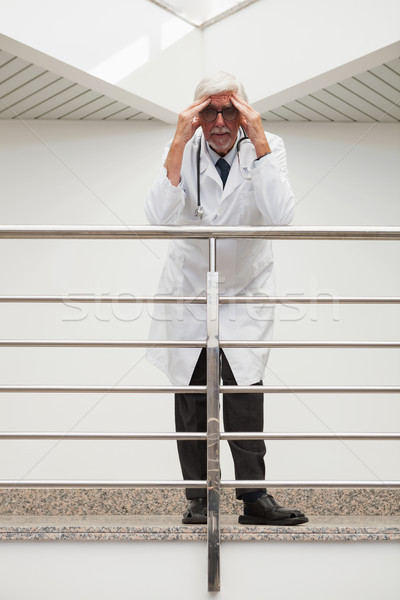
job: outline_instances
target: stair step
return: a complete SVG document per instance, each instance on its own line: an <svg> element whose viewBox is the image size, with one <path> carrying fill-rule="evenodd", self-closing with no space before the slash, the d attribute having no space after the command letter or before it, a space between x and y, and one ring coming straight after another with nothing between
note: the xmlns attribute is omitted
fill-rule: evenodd
<svg viewBox="0 0 400 600"><path fill-rule="evenodd" d="M0 541L120 541L207 541L207 529L205 525L183 525L179 515L129 515L78 516L8 516L2 515L0 519ZM338 541L400 541L400 516L379 517L375 516L309 516L309 522L295 527L239 525L235 515L221 515L221 541L304 541L311 542Z"/></svg>

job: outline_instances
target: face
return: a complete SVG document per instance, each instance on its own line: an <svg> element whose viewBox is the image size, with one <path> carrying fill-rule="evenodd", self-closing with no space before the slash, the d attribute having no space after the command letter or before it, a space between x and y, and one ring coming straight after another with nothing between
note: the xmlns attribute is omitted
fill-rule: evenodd
<svg viewBox="0 0 400 600"><path fill-rule="evenodd" d="M203 120L200 112L199 118L205 138L213 150L221 156L226 155L236 142L237 134L240 124L240 115L233 121L225 121L221 113L218 114L216 119L213 123L208 123ZM213 108L220 110L233 105L230 99L231 94L228 92L210 96L211 101L207 108Z"/></svg>

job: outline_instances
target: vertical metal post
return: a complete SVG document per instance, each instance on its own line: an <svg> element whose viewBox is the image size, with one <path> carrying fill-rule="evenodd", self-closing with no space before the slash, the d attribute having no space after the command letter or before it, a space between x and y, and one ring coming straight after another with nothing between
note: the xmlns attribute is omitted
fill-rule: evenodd
<svg viewBox="0 0 400 600"><path fill-rule="evenodd" d="M220 382L219 375L219 309L218 286L218 274L216 270L216 238L209 238L209 271L207 275L207 508L208 536L208 591L220 591L220 525L219 521L220 505L220 428L219 405L219 386Z"/></svg>

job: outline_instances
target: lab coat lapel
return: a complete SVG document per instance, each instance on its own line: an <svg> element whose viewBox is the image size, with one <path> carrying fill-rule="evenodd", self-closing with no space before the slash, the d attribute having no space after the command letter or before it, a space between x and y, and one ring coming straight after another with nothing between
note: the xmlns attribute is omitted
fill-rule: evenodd
<svg viewBox="0 0 400 600"><path fill-rule="evenodd" d="M237 153L232 164L226 183L223 193L223 197L225 197L232 193L240 184L242 181L242 179L239 167Z"/></svg>
<svg viewBox="0 0 400 600"><path fill-rule="evenodd" d="M249 168L251 168L256 157L256 153L253 144L247 140L241 144L239 152L240 156L236 153L223 193L223 197L228 196L235 191L238 186L242 184L244 180L243 173L249 174Z"/></svg>
<svg viewBox="0 0 400 600"><path fill-rule="evenodd" d="M201 139L202 147L201 145L200 166L200 174L209 177L215 181L222 190L222 181L209 154L206 149L206 144L205 139L202 133Z"/></svg>

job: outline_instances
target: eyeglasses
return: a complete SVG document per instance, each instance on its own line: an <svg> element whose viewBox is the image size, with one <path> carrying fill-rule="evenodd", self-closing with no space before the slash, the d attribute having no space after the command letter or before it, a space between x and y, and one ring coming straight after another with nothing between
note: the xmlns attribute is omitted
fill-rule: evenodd
<svg viewBox="0 0 400 600"><path fill-rule="evenodd" d="M218 114L222 114L223 119L227 121L233 121L237 118L238 114L238 110L234 106L226 107L219 111L214 108L207 108L200 112L200 114L204 121L208 123L214 122L217 118Z"/></svg>

